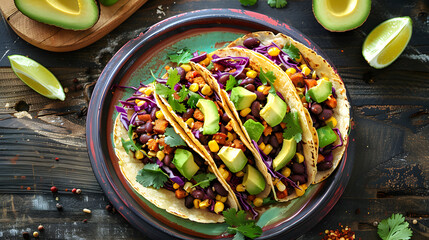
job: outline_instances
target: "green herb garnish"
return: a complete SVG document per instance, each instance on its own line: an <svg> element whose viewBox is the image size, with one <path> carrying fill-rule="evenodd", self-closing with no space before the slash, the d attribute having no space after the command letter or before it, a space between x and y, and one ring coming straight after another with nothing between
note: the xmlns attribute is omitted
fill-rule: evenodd
<svg viewBox="0 0 429 240"><path fill-rule="evenodd" d="M211 181L215 179L216 179L216 175L215 175L212 173L202 173L197 175L196 175L192 178L197 182L196 184L192 186L192 188L199 185L200 187L205 188L209 186Z"/></svg>
<svg viewBox="0 0 429 240"><path fill-rule="evenodd" d="M239 0L242 5L247 6L251 6L255 5L258 0Z"/></svg>
<svg viewBox="0 0 429 240"><path fill-rule="evenodd" d="M226 83L225 90L228 91L233 90L231 89L238 85L238 83L235 77L231 75L229 75L229 78Z"/></svg>
<svg viewBox="0 0 429 240"><path fill-rule="evenodd" d="M134 127L133 125L129 125L128 134L129 140L125 141L122 137L121 139L122 145L128 155L130 150L135 152L141 149L141 145L139 144L134 143L133 139L133 135L132 128Z"/></svg>
<svg viewBox="0 0 429 240"><path fill-rule="evenodd" d="M283 8L287 5L287 1L285 0L267 0L267 2L269 6L275 8L273 7L278 8Z"/></svg>
<svg viewBox="0 0 429 240"><path fill-rule="evenodd" d="M298 113L295 109L291 109L291 111L287 113L286 114L284 120L283 118L283 123L287 124L285 130L284 128L283 138L285 139L289 139L294 138L297 143L301 141L302 139L302 131L301 127L299 123L299 118Z"/></svg>
<svg viewBox="0 0 429 240"><path fill-rule="evenodd" d="M168 54L170 61L179 64L188 63L193 56L189 49L185 49L187 48L183 49L182 49L177 52L172 54Z"/></svg>
<svg viewBox="0 0 429 240"><path fill-rule="evenodd" d="M165 136L165 144L169 145L170 147L185 146L186 146L186 142L184 141L180 135L175 132L174 128L170 127L167 127L164 134Z"/></svg>
<svg viewBox="0 0 429 240"><path fill-rule="evenodd" d="M141 169L138 173L136 177L136 181L145 187L153 187L157 189L158 189L164 185L164 183L168 181L168 175L161 170L157 164L153 163L154 164L146 164L143 169Z"/></svg>
<svg viewBox="0 0 429 240"><path fill-rule="evenodd" d="M287 45L285 45L283 49L282 49L285 53L289 55L289 57L295 60L295 61L299 59L300 58L300 54L299 49L294 46L295 45L289 44Z"/></svg>
<svg viewBox="0 0 429 240"><path fill-rule="evenodd" d="M254 220L247 220L246 215L246 213L242 210L238 211L234 208L230 209L222 212L224 217L225 217L225 221L229 226L227 230L228 232L232 234L236 234L237 235L233 238L235 239L239 239L240 238L244 240L243 235L252 239L258 237L262 234L262 230L261 227L257 226Z"/></svg>
<svg viewBox="0 0 429 240"><path fill-rule="evenodd" d="M190 90L189 94L189 98L187 102L188 106L191 108L196 108L196 104L198 103L199 99L203 99L203 97L202 97L197 93L191 92Z"/></svg>
<svg viewBox="0 0 429 240"><path fill-rule="evenodd" d="M402 214L393 214L390 218L382 220L378 225L378 230L377 232L381 239L386 240L406 240L411 238L413 232L412 231L409 227L409 223L405 221L405 219Z"/></svg>

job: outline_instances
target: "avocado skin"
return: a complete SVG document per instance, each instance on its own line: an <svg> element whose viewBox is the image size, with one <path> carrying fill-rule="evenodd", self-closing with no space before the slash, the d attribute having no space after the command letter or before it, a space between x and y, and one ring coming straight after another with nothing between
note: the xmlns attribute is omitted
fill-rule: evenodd
<svg viewBox="0 0 429 240"><path fill-rule="evenodd" d="M65 29L72 30L85 30L90 28L96 24L100 16L99 3L94 0L78 0L86 3L87 7L93 10L90 11L91 15L84 15L86 16L78 15L75 17L69 15L61 12L54 8L48 3L44 0L39 2L45 3L45 6L36 6L33 4L37 1L31 0L14 0L15 5L20 12L26 16L36 21ZM50 9L53 12L49 12Z"/></svg>

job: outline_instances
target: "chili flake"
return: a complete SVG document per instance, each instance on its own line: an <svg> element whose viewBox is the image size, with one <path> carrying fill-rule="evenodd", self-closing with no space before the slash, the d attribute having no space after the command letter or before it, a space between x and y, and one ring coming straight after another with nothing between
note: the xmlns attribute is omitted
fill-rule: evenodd
<svg viewBox="0 0 429 240"><path fill-rule="evenodd" d="M321 239L326 240L354 240L355 238L355 234L347 225L344 229L342 224L341 226L340 224L341 229L331 230L325 230L324 234L326 235Z"/></svg>

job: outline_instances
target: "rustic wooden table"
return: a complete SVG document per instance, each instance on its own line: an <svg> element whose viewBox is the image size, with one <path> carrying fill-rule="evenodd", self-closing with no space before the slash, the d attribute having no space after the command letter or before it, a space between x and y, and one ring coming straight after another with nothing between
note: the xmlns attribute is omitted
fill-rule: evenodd
<svg viewBox="0 0 429 240"><path fill-rule="evenodd" d="M111 33L94 44L77 51L66 53L53 53L38 49L20 39L8 26L5 19L1 19L0 34L0 239L20 239L23 231L34 232L41 223L45 228L40 238L47 239L146 239L143 235L126 222L118 213L104 210L108 202L95 178L90 165L85 140L85 120L88 94L106 63L121 46L158 21L183 12L208 8L236 8L250 10L265 14L290 24L305 34L322 48L333 62L345 82L351 97L354 123L354 138L356 149L354 157L354 169L346 191L332 210L321 222L298 239L321 239L320 233L327 229L337 229L339 223L350 226L359 239L377 239L376 227L372 224L395 213L403 213L411 223L415 218L418 224L411 224L414 234L413 239L427 239L429 235L429 130L429 6L427 1L421 0L400 1L374 0L369 18L360 28L346 33L332 33L325 30L315 20L311 8L311 1L290 1L285 9L272 9L262 0L255 7L242 7L238 0L156 0L151 0ZM413 36L404 53L390 66L382 70L375 70L366 63L361 54L361 46L366 35L383 20L399 16L410 16L413 21ZM62 102L44 98L30 89L13 74L6 56L13 54L27 55L48 67L68 90L66 101ZM27 111L31 117L18 118L18 111ZM55 184L60 193L53 195L49 189ZM82 190L81 195L71 194L74 187ZM63 211L57 211L56 202L63 204ZM92 214L84 214L82 208L92 209Z"/></svg>

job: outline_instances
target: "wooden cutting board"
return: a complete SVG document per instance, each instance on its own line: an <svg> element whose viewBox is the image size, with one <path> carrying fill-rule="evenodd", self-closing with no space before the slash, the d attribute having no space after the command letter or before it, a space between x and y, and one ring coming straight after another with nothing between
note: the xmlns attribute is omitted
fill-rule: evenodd
<svg viewBox="0 0 429 240"><path fill-rule="evenodd" d="M35 46L49 51L60 52L64 52L76 50L87 46L100 39L115 28L124 21L143 5L148 0L121 0L111 6L107 7L100 4L100 17L97 23L91 28L86 30L80 31L67 30L35 21L22 14L15 6L14 0L1 0L0 9L4 17L12 29L24 40Z"/></svg>

